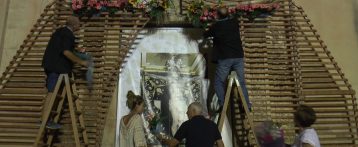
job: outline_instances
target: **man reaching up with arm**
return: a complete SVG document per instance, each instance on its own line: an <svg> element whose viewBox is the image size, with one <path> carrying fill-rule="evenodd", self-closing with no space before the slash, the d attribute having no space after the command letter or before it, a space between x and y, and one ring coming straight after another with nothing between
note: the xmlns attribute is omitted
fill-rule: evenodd
<svg viewBox="0 0 358 147"><path fill-rule="evenodd" d="M176 146L184 139L186 139L186 147L213 147L215 143L219 147L224 147L224 143L223 143L221 135L216 124L210 120L205 118L202 114L203 109L201 104L197 102L193 102L195 103L190 104L187 111L187 115L189 119L189 120L185 122L180 126L173 139L163 139L163 142L171 147L175 147Z"/></svg>
<svg viewBox="0 0 358 147"><path fill-rule="evenodd" d="M74 32L80 30L80 22L78 18L71 15L66 21L66 26L59 28L53 33L45 51L42 62L42 66L46 74L46 86L48 90L48 94L45 100L44 108L42 110L44 115L45 113L44 112L49 111L47 107L49 104L50 98L53 93L57 81L60 74L71 74L74 62L83 66L87 66L88 62L79 58L75 55L73 53L75 46L75 39ZM47 123L47 127L53 129L58 129L61 127L57 124L51 123ZM43 114L43 120L44 116Z"/></svg>

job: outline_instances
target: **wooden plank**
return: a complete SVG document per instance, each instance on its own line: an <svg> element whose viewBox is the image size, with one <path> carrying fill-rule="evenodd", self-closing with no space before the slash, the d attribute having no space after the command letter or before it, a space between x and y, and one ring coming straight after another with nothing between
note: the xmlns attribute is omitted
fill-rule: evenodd
<svg viewBox="0 0 358 147"><path fill-rule="evenodd" d="M15 123L11 122L13 123L4 122L0 122L0 128L6 127L7 128L23 128L34 129L39 127L35 124L37 123Z"/></svg>
<svg viewBox="0 0 358 147"><path fill-rule="evenodd" d="M0 111L22 111L37 112L41 111L41 108L37 106L0 106Z"/></svg>
<svg viewBox="0 0 358 147"><path fill-rule="evenodd" d="M36 137L36 134L32 133L6 133L0 132L0 137L17 137L18 138L23 137Z"/></svg>
<svg viewBox="0 0 358 147"><path fill-rule="evenodd" d="M0 100L30 100L34 101L32 100L38 100L36 101L41 100L42 100L46 97L42 96L36 96L20 95L2 95L4 94L0 95Z"/></svg>
<svg viewBox="0 0 358 147"><path fill-rule="evenodd" d="M33 118L29 117L24 118L22 117L0 117L0 122L4 122L19 123L38 123L40 120L40 118L38 117Z"/></svg>
<svg viewBox="0 0 358 147"><path fill-rule="evenodd" d="M5 89L0 89L0 94L45 94L47 93L47 89L41 89L25 88L9 88Z"/></svg>
<svg viewBox="0 0 358 147"><path fill-rule="evenodd" d="M10 100L12 101L6 100L0 100L0 105L13 106L40 106L42 105L42 101L16 101Z"/></svg>
<svg viewBox="0 0 358 147"><path fill-rule="evenodd" d="M5 88L20 88L18 87L27 88L43 88L47 85L44 83L27 83L27 80L26 83L22 82L13 82L9 81L11 82L7 82L5 86Z"/></svg>
<svg viewBox="0 0 358 147"><path fill-rule="evenodd" d="M302 94L305 95L354 95L355 93L354 91L350 90L302 90Z"/></svg>
<svg viewBox="0 0 358 147"><path fill-rule="evenodd" d="M42 114L38 111L39 112L26 111L28 112L20 111L6 111L2 110L4 111L0 111L0 116L3 117L10 117L14 116L21 117L40 117L41 115Z"/></svg>
<svg viewBox="0 0 358 147"><path fill-rule="evenodd" d="M28 139L24 139L14 138L8 138L4 139L0 138L0 142L4 143L5 142L9 142L13 143L11 142L18 143L33 143L33 139L32 138Z"/></svg>
<svg viewBox="0 0 358 147"><path fill-rule="evenodd" d="M325 78L302 78L301 82L302 81L304 83L328 83L342 81L347 81L347 79L341 79Z"/></svg>
<svg viewBox="0 0 358 147"><path fill-rule="evenodd" d="M302 84L302 87L305 89L320 89L335 88L344 87L348 87L348 85L342 84L338 84L322 83L305 83L307 84Z"/></svg>

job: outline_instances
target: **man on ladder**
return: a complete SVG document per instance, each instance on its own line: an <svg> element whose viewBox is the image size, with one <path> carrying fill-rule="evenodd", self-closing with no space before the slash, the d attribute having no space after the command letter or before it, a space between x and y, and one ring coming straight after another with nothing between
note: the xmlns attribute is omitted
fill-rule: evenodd
<svg viewBox="0 0 358 147"><path fill-rule="evenodd" d="M240 35L239 23L236 17L231 18L228 11L227 7L221 7L217 9L217 14L219 18L208 30L207 28L205 34L204 32L204 37L213 37L214 48L213 53L213 61L217 63L214 85L215 91L219 102L220 108L219 110L220 112L224 104L225 94L225 84L228 76L231 70L234 70L237 74L238 79L245 99L248 106L249 110L251 110L251 105L248 94L245 82L244 71L244 53L241 40Z"/></svg>
<svg viewBox="0 0 358 147"><path fill-rule="evenodd" d="M47 111L51 111L48 107L51 95L52 95L54 90L60 74L71 74L73 66L73 62L79 64L83 66L88 66L90 62L81 59L73 54L75 47L75 39L74 32L80 30L80 22L78 18L71 15L66 21L66 26L60 28L55 31L52 35L44 54L43 58L42 65L46 74L46 86L48 90L48 94L45 100L44 106L42 115ZM60 129L61 125L51 122L51 121L47 123L46 127L52 129ZM44 121L44 114L41 120Z"/></svg>

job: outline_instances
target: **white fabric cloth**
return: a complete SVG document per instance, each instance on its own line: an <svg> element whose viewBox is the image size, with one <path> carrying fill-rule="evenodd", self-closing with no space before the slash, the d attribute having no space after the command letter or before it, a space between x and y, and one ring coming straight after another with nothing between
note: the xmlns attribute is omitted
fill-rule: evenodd
<svg viewBox="0 0 358 147"><path fill-rule="evenodd" d="M146 145L146 141L144 132L143 123L141 116L138 114L135 115L131 117L127 125L124 122L123 116L120 123L120 147L145 147Z"/></svg>
<svg viewBox="0 0 358 147"><path fill-rule="evenodd" d="M292 147L302 147L303 143L306 143L312 145L314 147L320 147L320 142L318 136L316 132L313 128L309 128L304 130L296 137L294 144L293 143Z"/></svg>

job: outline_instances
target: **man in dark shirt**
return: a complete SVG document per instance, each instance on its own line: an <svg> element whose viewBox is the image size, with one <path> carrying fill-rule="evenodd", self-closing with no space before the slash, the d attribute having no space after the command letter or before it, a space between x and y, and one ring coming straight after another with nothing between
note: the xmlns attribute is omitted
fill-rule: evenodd
<svg viewBox="0 0 358 147"><path fill-rule="evenodd" d="M213 37L214 48L213 53L213 61L217 63L214 85L215 92L218 97L219 105L222 107L224 103L225 95L226 80L229 74L230 70L236 71L241 88L242 88L243 94L248 105L249 109L251 109L251 105L246 87L244 75L244 53L240 36L240 32L239 25L237 18L230 18L227 7L220 7L217 12L219 20L215 23L204 33L204 37Z"/></svg>
<svg viewBox="0 0 358 147"><path fill-rule="evenodd" d="M78 18L72 16L67 19L66 26L58 29L53 33L44 54L42 64L46 73L47 77L46 83L49 92L53 92L55 86L58 78L59 74L67 73L71 73L73 65L72 61L73 62L77 63L84 66L87 66L87 61L82 60L75 55L73 53L75 46L75 39L74 32L79 30L80 22Z"/></svg>
<svg viewBox="0 0 358 147"><path fill-rule="evenodd" d="M224 146L221 135L216 124L210 120L205 118L202 114L203 109L201 104L197 102L193 102L195 103L190 104L188 108L187 113L189 120L184 122L179 128L175 135L173 139L167 140L162 140L171 147L175 147L176 146L184 139L186 139L186 147L213 147L215 143L216 143L218 147L224 147Z"/></svg>
<svg viewBox="0 0 358 147"><path fill-rule="evenodd" d="M47 76L46 79L46 86L48 90L48 94L44 105L44 111L49 111L47 107L49 104L49 100L53 92L59 76L61 74L71 73L73 65L73 62L77 63L83 66L87 66L88 62L77 57L73 53L75 46L75 37L73 32L78 31L80 26L80 22L78 18L71 16L66 20L66 26L58 29L53 33L45 51L42 62L43 67ZM56 128L59 126L55 124ZM49 126L54 126L53 124Z"/></svg>

